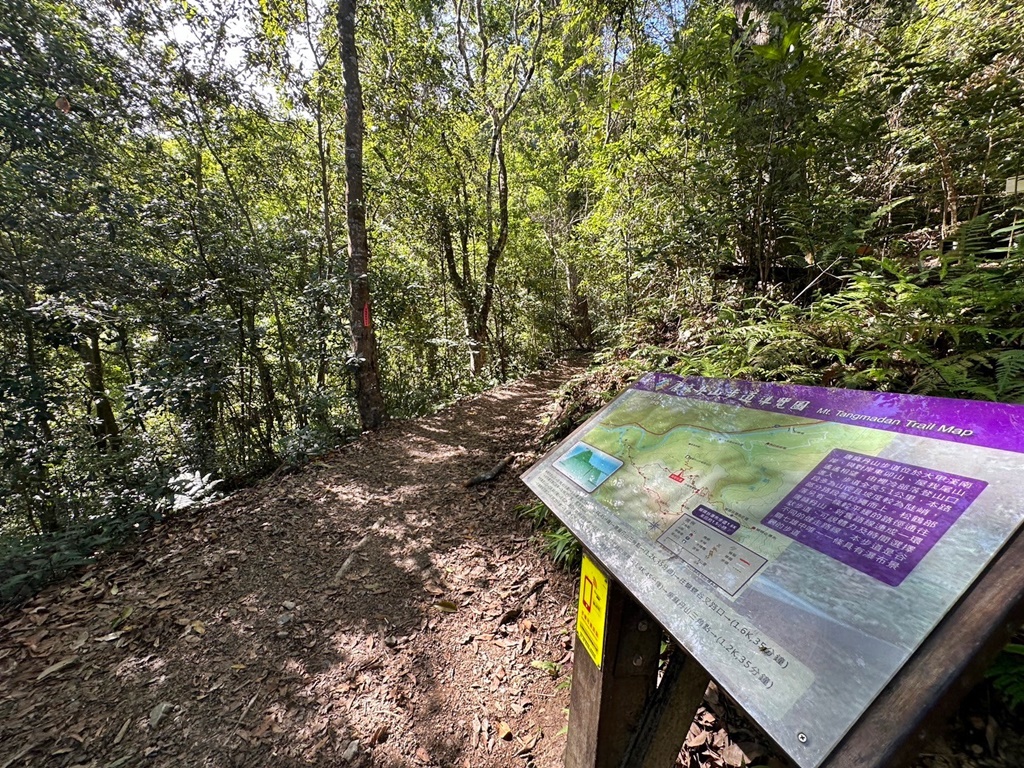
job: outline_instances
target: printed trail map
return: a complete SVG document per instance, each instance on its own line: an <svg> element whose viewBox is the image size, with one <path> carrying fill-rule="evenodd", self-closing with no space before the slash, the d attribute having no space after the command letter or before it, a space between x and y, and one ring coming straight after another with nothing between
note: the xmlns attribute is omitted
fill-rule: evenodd
<svg viewBox="0 0 1024 768"><path fill-rule="evenodd" d="M647 374L525 474L523 479L579 538L585 546L739 702L802 767L813 768L821 762L1024 519L1024 508L1013 492L1013 476L1024 468L1024 407L890 394Z"/></svg>

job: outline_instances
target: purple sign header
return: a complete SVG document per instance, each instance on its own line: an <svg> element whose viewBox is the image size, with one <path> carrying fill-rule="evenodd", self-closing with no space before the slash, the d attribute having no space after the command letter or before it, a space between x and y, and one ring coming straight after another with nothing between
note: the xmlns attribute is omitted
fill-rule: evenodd
<svg viewBox="0 0 1024 768"><path fill-rule="evenodd" d="M684 377L661 373L649 373L632 385L634 389L832 422L849 424L988 448L1024 453L1024 406L998 403L923 396L696 377Z"/></svg>

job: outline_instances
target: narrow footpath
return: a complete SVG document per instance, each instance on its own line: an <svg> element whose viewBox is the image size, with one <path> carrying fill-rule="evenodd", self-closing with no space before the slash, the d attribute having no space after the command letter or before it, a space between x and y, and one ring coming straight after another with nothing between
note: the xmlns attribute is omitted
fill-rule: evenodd
<svg viewBox="0 0 1024 768"><path fill-rule="evenodd" d="M452 405L430 417L397 423L287 476L171 519L126 553L107 558L73 580L53 586L26 605L0 613L0 767L241 766L528 766L554 768L562 763L574 614L573 577L555 568L530 540L531 530L515 509L531 497L517 477L534 460L540 421L555 389L577 369L562 367ZM516 461L494 481L467 488L463 484L512 453Z"/></svg>

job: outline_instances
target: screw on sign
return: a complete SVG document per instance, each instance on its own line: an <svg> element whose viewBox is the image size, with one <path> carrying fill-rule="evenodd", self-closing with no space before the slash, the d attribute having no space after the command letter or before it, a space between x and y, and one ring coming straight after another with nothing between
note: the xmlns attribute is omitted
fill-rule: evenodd
<svg viewBox="0 0 1024 768"><path fill-rule="evenodd" d="M581 572L580 595L577 619L577 635L596 666L600 669L602 665L608 589L608 580L604 575L588 558L584 556Z"/></svg>

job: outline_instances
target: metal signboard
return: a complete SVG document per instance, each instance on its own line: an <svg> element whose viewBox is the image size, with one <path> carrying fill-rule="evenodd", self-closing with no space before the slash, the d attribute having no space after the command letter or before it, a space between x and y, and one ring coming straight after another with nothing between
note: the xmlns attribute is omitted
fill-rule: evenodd
<svg viewBox="0 0 1024 768"><path fill-rule="evenodd" d="M1024 406L799 386L647 374L523 475L526 483L580 539L594 556L802 767L816 768L1024 520L1018 484L1024 465Z"/></svg>

